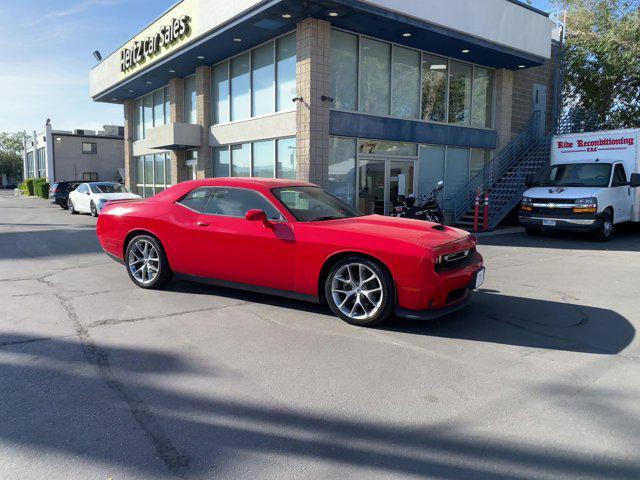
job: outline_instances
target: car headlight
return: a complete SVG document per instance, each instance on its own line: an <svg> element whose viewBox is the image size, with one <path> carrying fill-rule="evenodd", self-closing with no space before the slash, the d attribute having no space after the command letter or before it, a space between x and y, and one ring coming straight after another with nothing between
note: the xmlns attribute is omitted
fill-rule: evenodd
<svg viewBox="0 0 640 480"><path fill-rule="evenodd" d="M531 198L526 196L522 198L521 206L521 210L526 211L532 211L533 209L532 204L533 202Z"/></svg>
<svg viewBox="0 0 640 480"><path fill-rule="evenodd" d="M575 199L575 206L573 209L573 213L597 213L597 198L593 197L589 197L585 198Z"/></svg>

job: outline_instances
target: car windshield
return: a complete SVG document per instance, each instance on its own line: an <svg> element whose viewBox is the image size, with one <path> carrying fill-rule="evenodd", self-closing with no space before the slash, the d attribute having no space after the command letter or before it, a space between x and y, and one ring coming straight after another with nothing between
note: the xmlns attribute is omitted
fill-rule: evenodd
<svg viewBox="0 0 640 480"><path fill-rule="evenodd" d="M90 186L92 193L128 193L125 187L119 184L115 183L105 183L103 184L91 184Z"/></svg>
<svg viewBox="0 0 640 480"><path fill-rule="evenodd" d="M345 203L318 187L297 186L276 188L272 190L274 194L285 206L298 221L307 222L333 220L358 216L362 215Z"/></svg>
<svg viewBox="0 0 640 480"><path fill-rule="evenodd" d="M562 164L551 167L548 177L541 182L539 186L583 187L607 187L610 179L612 165L609 163L576 163L574 164Z"/></svg>

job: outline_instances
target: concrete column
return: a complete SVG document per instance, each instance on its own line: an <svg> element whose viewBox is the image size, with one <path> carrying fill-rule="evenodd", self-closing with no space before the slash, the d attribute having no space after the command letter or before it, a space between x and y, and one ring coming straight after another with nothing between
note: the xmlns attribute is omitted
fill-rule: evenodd
<svg viewBox="0 0 640 480"><path fill-rule="evenodd" d="M49 183L52 183L56 180L55 175L55 165L54 161L55 149L53 141L52 132L52 127L50 123L45 126L45 162L46 178Z"/></svg>
<svg viewBox="0 0 640 480"><path fill-rule="evenodd" d="M331 102L320 100L323 95L330 95L331 71L330 67L331 45L331 26L329 22L312 18L308 18L297 24L297 64L296 71L297 95L303 99L297 102L296 120L297 126L297 178L324 186L328 183L329 121Z"/></svg>
<svg viewBox="0 0 640 480"><path fill-rule="evenodd" d="M197 159L196 175L198 179L205 178L213 176L212 169L211 154L211 150L209 146L209 132L211 124L211 82L212 68L209 66L199 66L196 70L196 108L197 122L201 127L201 145L197 152Z"/></svg>
<svg viewBox="0 0 640 480"><path fill-rule="evenodd" d="M135 104L133 99L124 100L123 108L124 112L124 157L125 179L125 187L131 191L135 191L137 181L136 180L136 171L133 153L133 142L135 126Z"/></svg>
<svg viewBox="0 0 640 480"><path fill-rule="evenodd" d="M500 69L496 71L496 81L495 85L496 89L495 112L495 128L497 132L497 139L496 152L500 151L512 139L513 83L513 71L505 69Z"/></svg>
<svg viewBox="0 0 640 480"><path fill-rule="evenodd" d="M184 79L175 77L171 79L169 83L170 111L170 119L171 123L184 122ZM174 185L188 179L185 163L186 156L184 151L171 151L171 184Z"/></svg>

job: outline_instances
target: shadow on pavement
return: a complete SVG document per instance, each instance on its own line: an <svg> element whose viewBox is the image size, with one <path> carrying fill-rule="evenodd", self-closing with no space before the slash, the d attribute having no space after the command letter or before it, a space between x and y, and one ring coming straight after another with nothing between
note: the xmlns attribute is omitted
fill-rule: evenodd
<svg viewBox="0 0 640 480"><path fill-rule="evenodd" d="M589 234L562 231L546 233L541 236L529 236L523 231L519 233L483 236L479 237L479 248L485 245L496 246L509 246L531 248L545 248L571 250L617 251L640 252L640 224L628 223L616 226L616 232L613 238L607 242L599 242L592 240Z"/></svg>
<svg viewBox="0 0 640 480"><path fill-rule="evenodd" d="M55 229L47 225L48 229L8 231L0 232L0 259L4 260L14 259L12 260L23 259L84 254L91 253L100 253L102 249L98 241L94 227L65 226L65 229Z"/></svg>
<svg viewBox="0 0 640 480"><path fill-rule="evenodd" d="M440 422L435 425L403 426L290 408L285 405L232 400L213 394L205 396L180 390L169 382L147 382L139 374L172 376L193 371L189 364L163 352L88 345L69 338L48 340L35 337L9 335L0 338L0 377L3 381L3 393L0 402L0 440L4 445L49 454L65 455L69 462L92 462L107 475L113 465L154 478L220 476L231 467L236 477L240 471L249 478L264 470L266 460L283 473L292 468L302 473L310 461L341 466L352 472L357 468L379 473L442 479L517 479L569 477L574 478L640 478L640 461L613 457L600 457L589 452L538 444L525 440L509 441L474 432L469 425L454 421ZM219 372L200 372L214 393ZM615 399L605 391L598 401L605 405ZM130 364L138 365L135 372L130 372Z"/></svg>

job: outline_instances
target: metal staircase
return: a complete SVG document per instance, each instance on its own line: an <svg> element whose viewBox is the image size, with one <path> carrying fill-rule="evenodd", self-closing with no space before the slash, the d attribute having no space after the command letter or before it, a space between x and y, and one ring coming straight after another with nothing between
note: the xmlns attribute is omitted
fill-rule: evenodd
<svg viewBox="0 0 640 480"><path fill-rule="evenodd" d="M486 189L490 190L488 230L493 230L521 200L521 196L525 189L525 179L528 174L537 175L549 161L551 134L539 136L539 113L535 112L526 128L492 159L469 183L467 189L455 199L455 208L454 223L465 228L472 228L474 224L474 204L477 193L483 196ZM484 217L484 208L479 208L479 225L483 225Z"/></svg>

